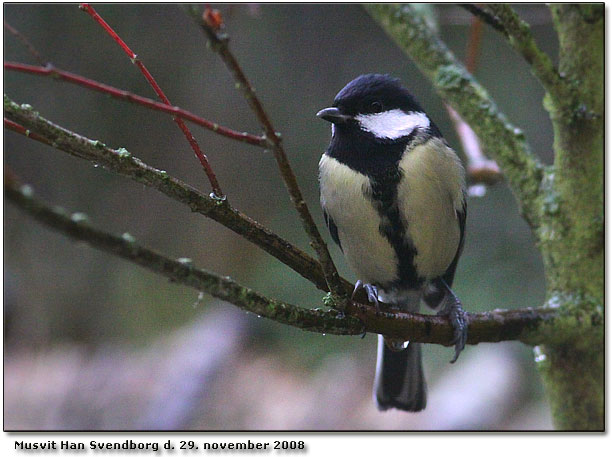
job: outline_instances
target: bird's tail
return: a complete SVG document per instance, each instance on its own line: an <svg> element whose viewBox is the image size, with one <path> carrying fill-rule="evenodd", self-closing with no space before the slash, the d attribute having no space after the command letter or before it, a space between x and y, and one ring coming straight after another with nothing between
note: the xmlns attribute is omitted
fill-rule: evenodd
<svg viewBox="0 0 612 457"><path fill-rule="evenodd" d="M374 397L378 409L383 411L392 408L414 412L423 410L426 405L426 385L424 377L421 356L421 344L415 343L409 343L405 349L398 351L393 351L385 344L383 336L379 334L377 364L374 385Z"/></svg>

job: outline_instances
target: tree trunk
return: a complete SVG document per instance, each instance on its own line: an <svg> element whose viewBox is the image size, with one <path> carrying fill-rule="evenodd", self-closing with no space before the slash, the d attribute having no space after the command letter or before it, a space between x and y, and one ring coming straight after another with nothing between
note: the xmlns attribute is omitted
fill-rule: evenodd
<svg viewBox="0 0 612 457"><path fill-rule="evenodd" d="M604 322L603 315L604 219L603 215L604 55L604 9L602 4L555 4L550 6L559 39L559 73L537 46L528 27L507 5L490 6L499 16L487 16L523 56L547 91L543 104L551 116L554 132L555 165L545 168L531 152L520 132L505 121L486 92L455 58L428 26L413 5L376 4L366 7L395 41L410 55L441 95L473 128L486 148L501 166L516 196L523 215L533 230L544 260L547 280L547 306L559 309L552 325L539 328L533 343L543 345L536 348L536 361L544 380L556 429L568 430L604 430Z"/></svg>
<svg viewBox="0 0 612 457"><path fill-rule="evenodd" d="M562 308L564 317L559 323L559 330L582 328L579 332L568 331L568 341L555 345L547 345L540 348L539 364L549 397L556 429L591 430L604 429L604 340L603 336L604 244L603 190L604 164L603 80L604 62L604 14L603 5L556 4L550 6L559 39L559 72L572 85L573 95L572 100L556 101L545 99L545 105L553 122L555 162L547 171L543 182L542 217L538 233L539 247L543 255L548 283L548 303Z"/></svg>

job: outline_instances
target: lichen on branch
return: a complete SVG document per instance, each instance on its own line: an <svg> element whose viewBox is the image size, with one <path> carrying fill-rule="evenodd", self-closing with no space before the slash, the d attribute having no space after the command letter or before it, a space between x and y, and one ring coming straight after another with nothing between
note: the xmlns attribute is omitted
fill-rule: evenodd
<svg viewBox="0 0 612 457"><path fill-rule="evenodd" d="M223 201L207 196L185 183L173 177L163 170L159 170L146 164L123 148L114 149L97 140L93 140L77 134L55 124L42 117L34 108L29 105L15 103L5 93L4 98L4 114L6 118L19 124L24 128L23 132L33 133L41 136L30 138L45 142L60 150L79 158L98 164L114 172L157 190L171 198L188 206L192 211L197 212L218 222L268 252L321 289L327 291L327 285L319 263L298 248L232 207L227 201ZM341 282L347 291L352 286L346 281Z"/></svg>
<svg viewBox="0 0 612 457"><path fill-rule="evenodd" d="M204 292L258 315L266 317L280 323L315 332L342 335L358 335L367 332L392 336L418 342L453 346L453 329L446 317L408 313L379 312L375 307L351 302L344 313L319 308L307 309L265 296L232 280L196 267L187 259L172 259L142 246L128 233L117 236L94 227L83 213L69 213L59 208L47 206L35 198L31 187L17 183L13 178L5 176L4 190L6 198L41 223L70 237L125 259L164 276L173 281ZM528 309L502 310L467 315L470 328L467 344L519 340L527 343L553 341L554 337L539 339L540 329L547 327L554 321L557 312L553 309Z"/></svg>
<svg viewBox="0 0 612 457"><path fill-rule="evenodd" d="M4 103L5 115L11 122L7 127L34 140L41 141L57 149L101 165L107 169L156 189L196 211L221 223L273 255L320 288L326 290L326 283L319 263L255 222L230 207L228 203L205 196L165 172L146 165L123 148L115 149L62 128L43 118L30 105L19 105L5 96ZM274 305L281 302L271 299L272 308L257 313L283 323L324 333L353 334L367 332L386 334L426 343L452 345L453 330L446 318L419 314L381 312L370 306L357 302L349 302L345 313L347 319L340 319L334 314L334 325L326 321L331 314L307 313L301 308L286 304L279 308ZM149 252L128 239L113 237L45 206L34 200L30 194L12 184L10 180L5 179L5 195L42 222L72 237L87 241L91 235L91 245L111 252L194 288L207 291L241 307L247 307L244 301L236 303L237 297L244 297L243 289L226 289L235 291L233 296L220 297L218 290L229 284L220 280L186 273L185 266L180 267L171 260L163 261L160 254L144 254ZM554 335L549 334L540 340L537 335L554 321L556 313L554 309L528 309L471 314L467 316L470 325L469 344L510 340L518 340L531 344L554 340ZM250 297L262 308L267 298L259 295ZM344 289L351 290L351 284L341 278ZM136 251L144 255L133 256ZM107 243L102 240L116 240ZM209 279L212 285L208 288Z"/></svg>

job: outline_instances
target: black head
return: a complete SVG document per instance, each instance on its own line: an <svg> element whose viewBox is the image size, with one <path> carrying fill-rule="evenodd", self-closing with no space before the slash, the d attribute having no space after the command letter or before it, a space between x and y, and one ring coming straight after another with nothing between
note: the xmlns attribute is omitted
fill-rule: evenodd
<svg viewBox="0 0 612 457"><path fill-rule="evenodd" d="M403 140L419 128L432 131L437 134L437 129L429 119L413 96L402 85L399 79L379 74L366 74L358 77L346 85L336 96L332 107L321 110L316 116L335 124L334 130L341 134L357 134L386 142Z"/></svg>
<svg viewBox="0 0 612 457"><path fill-rule="evenodd" d="M367 114L396 109L400 109L405 112L422 112L422 110L412 95L401 84L400 80L387 75L375 74L366 74L358 77L346 85L336 96L334 100L333 106L338 108L344 113L353 116L360 114Z"/></svg>

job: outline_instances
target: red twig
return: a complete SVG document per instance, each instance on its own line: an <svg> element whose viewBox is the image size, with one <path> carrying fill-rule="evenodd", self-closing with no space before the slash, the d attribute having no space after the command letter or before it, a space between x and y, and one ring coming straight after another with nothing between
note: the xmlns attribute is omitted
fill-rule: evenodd
<svg viewBox="0 0 612 457"><path fill-rule="evenodd" d="M19 40L20 40L37 62L43 67L46 63L42 56L27 38L17 30L5 21L4 22L4 27L13 35Z"/></svg>
<svg viewBox="0 0 612 457"><path fill-rule="evenodd" d="M79 7L86 12L115 40L128 56L131 60L140 70L160 99L167 105L171 105L169 100L159 86L151 74L142 62L136 55L110 26L104 20L95 10L92 6L86 3L81 3ZM175 117L174 120L183 132L204 169L210 182L214 195L220 198L224 198L224 195L217 180L216 176L206 156L201 150L195 139L186 125L181 118Z"/></svg>
<svg viewBox="0 0 612 457"><path fill-rule="evenodd" d="M466 68L469 72L473 74L477 67L479 53L480 49L482 29L482 21L476 17L472 17L472 20L470 28L470 37L468 43L468 47L466 57Z"/></svg>
<svg viewBox="0 0 612 457"><path fill-rule="evenodd" d="M31 132L25 128L23 126L8 119L4 118L4 127L8 129L16 132L26 136L37 141L44 143L51 146L51 142L47 139L35 133Z"/></svg>
<svg viewBox="0 0 612 457"><path fill-rule="evenodd" d="M30 65L14 62L4 62L4 69L14 71L43 76L48 76L84 87L88 89L111 95L112 97L141 105L154 110L172 114L201 126L223 136L239 141L262 147L267 147L267 141L264 137L233 130L210 121L178 107L172 106L113 87L57 68L50 65L43 67Z"/></svg>

